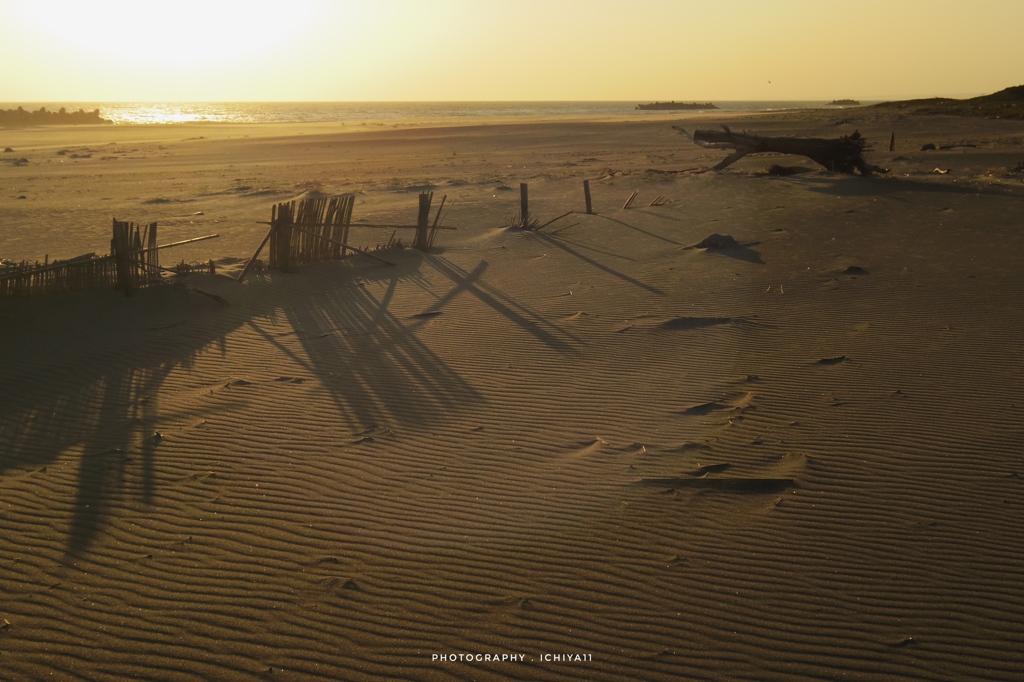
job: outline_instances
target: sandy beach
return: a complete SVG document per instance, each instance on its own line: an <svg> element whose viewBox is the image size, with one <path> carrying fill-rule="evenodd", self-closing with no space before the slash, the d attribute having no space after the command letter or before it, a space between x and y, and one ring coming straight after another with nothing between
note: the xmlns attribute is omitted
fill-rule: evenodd
<svg viewBox="0 0 1024 682"><path fill-rule="evenodd" d="M193 274L133 295L98 290L0 302L0 680L1019 680L1024 672L1024 313L1024 174L1010 170L1024 159L1024 122L859 109L612 119L410 123L62 127L0 130L0 235L0 258L41 261L110 251L111 218L158 223L164 242L217 233L219 238L167 251L162 263L215 261L218 274ZM455 202L433 252L388 250L392 268L363 257L234 279L265 233L273 204L313 193L355 193L354 221L412 224L423 189ZM695 145L671 129L718 126L764 134L833 137L858 131L875 144L867 158L891 173L868 178L828 172L799 157L751 155L720 173L695 173L727 155ZM524 181L540 224L572 211L538 231L509 228ZM357 246L387 242L390 230L352 228ZM691 248L715 232L739 243L728 249ZM781 178L765 172L776 162L809 171ZM585 214L582 180L590 180L595 214Z"/></svg>

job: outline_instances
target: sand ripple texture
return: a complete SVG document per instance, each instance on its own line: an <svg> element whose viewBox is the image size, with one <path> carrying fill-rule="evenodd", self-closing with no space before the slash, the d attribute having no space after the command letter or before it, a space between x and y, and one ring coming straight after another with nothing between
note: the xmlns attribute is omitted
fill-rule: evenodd
<svg viewBox="0 0 1024 682"><path fill-rule="evenodd" d="M674 199L669 205L572 216L577 225L558 232L505 230L467 210L460 230L436 253L396 252L392 269L361 260L263 275L241 286L222 276L192 275L185 288L151 288L129 299L105 291L3 304L0 340L0 678L12 680L725 680L920 679L1019 680L1024 668L1024 370L1019 358L1024 284L1019 193L956 190L949 180L847 179L820 172L789 180L736 173L645 181L645 191ZM523 662L436 661L433 654L524 654ZM685 249L713 232L731 233L741 246L723 250ZM544 654L587 653L588 662L557 662ZM628 197L629 178L596 186Z"/></svg>

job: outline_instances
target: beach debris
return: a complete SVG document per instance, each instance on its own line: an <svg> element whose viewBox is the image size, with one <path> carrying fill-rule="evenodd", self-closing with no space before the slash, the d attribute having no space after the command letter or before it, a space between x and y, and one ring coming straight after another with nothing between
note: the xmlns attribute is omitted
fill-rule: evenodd
<svg viewBox="0 0 1024 682"><path fill-rule="evenodd" d="M0 622L0 631L4 631L5 632L9 630L11 626L11 623L5 617L2 622L1 624Z"/></svg>
<svg viewBox="0 0 1024 682"><path fill-rule="evenodd" d="M666 563L669 567L673 566L678 565L686 561L686 558L678 554L674 554L667 559Z"/></svg>
<svg viewBox="0 0 1024 682"><path fill-rule="evenodd" d="M822 365L833 365L841 363L848 360L848 357L844 355L838 356L819 359L815 364Z"/></svg>
<svg viewBox="0 0 1024 682"><path fill-rule="evenodd" d="M640 192L634 191L628 198L624 204L622 209L628 209L636 198Z"/></svg>
<svg viewBox="0 0 1024 682"><path fill-rule="evenodd" d="M851 265L844 270L842 274L857 276L866 275L870 272L864 268L859 266Z"/></svg>
<svg viewBox="0 0 1024 682"><path fill-rule="evenodd" d="M709 474L722 472L732 467L731 463L721 463L717 464L705 465L690 473L691 476L701 478L705 477Z"/></svg>
<svg viewBox="0 0 1024 682"><path fill-rule="evenodd" d="M732 154L709 170L720 171L749 154L770 152L805 156L833 172L851 173L857 171L866 177L874 173L887 173L887 169L868 164L863 157L868 142L857 131L836 139L779 137L762 136L749 133L735 133L724 123L721 130L695 130L693 134L678 126L672 127L698 145L706 148L734 150Z"/></svg>
<svg viewBox="0 0 1024 682"><path fill-rule="evenodd" d="M1020 161L1019 161L1016 167L1010 169L1010 172L1019 173L1024 172L1024 160Z"/></svg>
<svg viewBox="0 0 1024 682"><path fill-rule="evenodd" d="M14 152L13 148L9 147L5 147L4 152L5 153L12 153Z"/></svg>
<svg viewBox="0 0 1024 682"><path fill-rule="evenodd" d="M654 206L660 206L664 205L668 203L668 199L662 195L658 195L649 205L653 207Z"/></svg>
<svg viewBox="0 0 1024 682"><path fill-rule="evenodd" d="M943 175L951 173L951 169L942 169L937 167L933 169L934 173Z"/></svg>
<svg viewBox="0 0 1024 682"><path fill-rule="evenodd" d="M936 145L932 143L927 143L920 148L920 151L931 151L936 150Z"/></svg>
<svg viewBox="0 0 1024 682"><path fill-rule="evenodd" d="M739 246L738 242L730 235L724 235L717 233L713 233L700 242L687 248L694 249L700 248L707 249L720 249L733 248Z"/></svg>
<svg viewBox="0 0 1024 682"><path fill-rule="evenodd" d="M907 646L919 644L915 638L911 636L907 636L898 641L890 645L896 648L902 648Z"/></svg>

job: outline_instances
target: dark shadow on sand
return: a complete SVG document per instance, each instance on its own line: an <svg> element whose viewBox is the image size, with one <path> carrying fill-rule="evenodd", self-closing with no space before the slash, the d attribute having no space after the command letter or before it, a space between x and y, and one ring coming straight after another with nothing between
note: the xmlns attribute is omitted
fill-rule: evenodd
<svg viewBox="0 0 1024 682"><path fill-rule="evenodd" d="M718 255L731 258L758 265L765 265L759 252L749 247L758 245L761 242L753 242L746 244L739 244L735 246L723 248L710 248L706 249L706 253L710 255Z"/></svg>
<svg viewBox="0 0 1024 682"><path fill-rule="evenodd" d="M829 177L815 176L788 176L785 180L805 187L810 191L839 196L884 196L895 199L902 200L898 195L905 193L928 193L995 196L1024 199L1024 190L1009 186L955 183L947 176L939 176L933 181L909 178L877 176L866 177L852 176Z"/></svg>
<svg viewBox="0 0 1024 682"><path fill-rule="evenodd" d="M658 296L666 296L665 292L655 287L642 282L590 257L585 255L579 250L571 246L572 242L555 234L549 234L539 231L531 232L536 238L554 248L559 249L604 272L620 280Z"/></svg>
<svg viewBox="0 0 1024 682"><path fill-rule="evenodd" d="M609 216L598 214L594 214L599 218L613 222L626 227L650 237L675 245L682 245L681 243L674 240L654 233Z"/></svg>
<svg viewBox="0 0 1024 682"><path fill-rule="evenodd" d="M578 355L578 351L573 346L580 342L576 337L515 298L483 280L483 276L488 267L487 261L480 261L472 271L467 271L441 255L432 255L425 258L425 265L432 268L450 280L455 286L445 294L432 306L432 310L439 310L463 293L469 294L534 337L538 341L555 351L569 356Z"/></svg>
<svg viewBox="0 0 1024 682"><path fill-rule="evenodd" d="M545 346L571 356L578 340L512 296L483 281L484 261L469 273L443 257L406 251L387 256L398 264L387 268L362 258L305 267L294 274L275 273L259 276L243 285L204 275L189 277L187 285L221 294L221 301L173 286L144 289L130 299L109 291L92 291L49 298L0 301L0 320L11 323L0 331L0 379L7 389L0 394L0 476L47 476L46 466L62 461L77 472L76 494L70 504L70 526L65 543L65 563L86 555L108 523L113 509L159 504L156 461L167 441L155 434L165 425L235 410L232 400L179 415L161 407L161 394L170 375L190 368L202 352L228 353L232 334L250 328L304 368L325 387L338 412L338 421L362 432L396 423L425 426L483 398L417 335L426 318L399 318L390 307L400 285L428 286L422 268L434 269L455 285L438 296L435 311L465 292L525 330Z"/></svg>
<svg viewBox="0 0 1024 682"><path fill-rule="evenodd" d="M70 453L78 454L78 482L66 545L66 560L82 554L105 524L111 503L135 496L143 505L153 504L156 492L155 469L160 440L155 436L160 421L175 417L160 408L160 390L168 375L177 368L190 366L198 353L212 343L222 342L232 323L222 318L223 304L177 288L163 287L143 291L130 301L111 291L93 291L36 300L3 301L2 311L16 319L32 319L17 335L7 334L0 339L0 352L11 361L0 370L0 382L19 389L0 392L0 442L4 443L0 464L0 478L10 472L36 467L33 476L47 476L46 467ZM168 343L161 329L178 326L175 343ZM139 489L129 490L125 479L132 473L141 480Z"/></svg>

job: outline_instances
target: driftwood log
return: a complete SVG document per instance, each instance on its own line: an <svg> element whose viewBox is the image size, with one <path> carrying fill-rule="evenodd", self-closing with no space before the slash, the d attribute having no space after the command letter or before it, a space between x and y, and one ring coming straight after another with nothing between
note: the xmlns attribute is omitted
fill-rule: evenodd
<svg viewBox="0 0 1024 682"><path fill-rule="evenodd" d="M733 133L727 125L722 125L723 130L695 130L692 135L678 125L672 127L700 146L716 149L733 149L733 153L710 170L720 171L748 154L771 152L806 156L829 170L847 173L857 171L866 176L875 172L884 173L888 170L870 164L862 157L868 143L858 132L836 139L779 137L768 137L745 133Z"/></svg>

